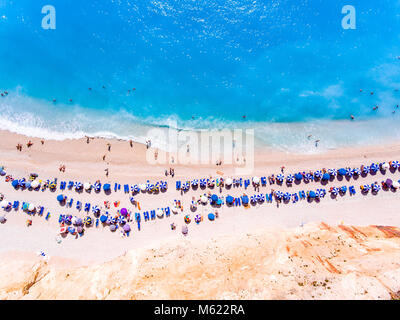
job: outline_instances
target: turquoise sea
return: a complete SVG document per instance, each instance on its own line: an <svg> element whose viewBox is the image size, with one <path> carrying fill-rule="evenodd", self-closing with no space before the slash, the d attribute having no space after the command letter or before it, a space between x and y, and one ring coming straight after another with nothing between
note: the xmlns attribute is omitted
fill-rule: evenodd
<svg viewBox="0 0 400 320"><path fill-rule="evenodd" d="M270 145L287 151L308 152L315 149L313 139L321 139L318 151L343 146L375 143L400 138L400 110L396 109L400 101L400 5L399 0L263 0L175 0L134 1L130 0L34 0L0 0L0 91L9 91L8 95L0 98L0 128L39 137L59 139L75 138L91 135L145 141L148 129L154 126L184 129L231 128L255 128L256 145ZM51 4L56 10L56 30L42 29L42 6ZM356 30L342 29L342 7L351 4L356 10Z"/></svg>

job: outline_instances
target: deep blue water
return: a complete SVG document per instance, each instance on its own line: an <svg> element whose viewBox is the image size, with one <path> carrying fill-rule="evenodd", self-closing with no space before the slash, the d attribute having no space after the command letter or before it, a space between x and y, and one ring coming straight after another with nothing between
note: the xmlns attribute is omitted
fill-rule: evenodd
<svg viewBox="0 0 400 320"><path fill-rule="evenodd" d="M271 145L285 144L289 147L311 132L331 140L326 147L334 147L338 141L353 143L370 138L388 137L388 126L395 129L390 135L398 135L396 114L391 113L400 102L400 49L400 2L396 0L275 0L254 1L238 0L183 0L179 1L77 0L0 0L0 90L7 90L11 93L0 101L0 128L46 137L80 136L87 133L139 138L145 136L143 125L168 125L175 119L182 128L233 127L254 127L258 138ZM341 25L343 6L349 4L356 8L357 30L344 30ZM43 30L41 8L49 3L56 8L56 30ZM359 135L351 133L350 114L366 125L359 124ZM342 130L349 130L346 134L334 130L333 120L340 121ZM379 104L377 112L371 109Z"/></svg>

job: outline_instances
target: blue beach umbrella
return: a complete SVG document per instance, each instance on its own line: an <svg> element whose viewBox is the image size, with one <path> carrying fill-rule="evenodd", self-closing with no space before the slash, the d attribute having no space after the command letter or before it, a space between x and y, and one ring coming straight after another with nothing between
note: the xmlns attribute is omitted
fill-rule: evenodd
<svg viewBox="0 0 400 320"><path fill-rule="evenodd" d="M57 196L57 201L60 202L64 201L65 200L65 196L61 194Z"/></svg>
<svg viewBox="0 0 400 320"><path fill-rule="evenodd" d="M104 184L103 188L104 192L105 190L106 192L111 190L111 185L109 184Z"/></svg>
<svg viewBox="0 0 400 320"><path fill-rule="evenodd" d="M346 193L347 191L347 186L343 186L341 187L340 188L340 192L342 193Z"/></svg>
<svg viewBox="0 0 400 320"><path fill-rule="evenodd" d="M310 197L308 198L316 198L316 193L314 191L310 191L308 196Z"/></svg>
<svg viewBox="0 0 400 320"><path fill-rule="evenodd" d="M211 214L208 214L208 218L210 221L214 221L215 219L215 215L213 213L209 213Z"/></svg>
<svg viewBox="0 0 400 320"><path fill-rule="evenodd" d="M342 168L338 170L338 174L342 176L345 176L347 171L345 170L347 169Z"/></svg>
<svg viewBox="0 0 400 320"><path fill-rule="evenodd" d="M301 181L303 179L303 175L301 173L297 173L296 175L295 173L295 178L297 181Z"/></svg>
<svg viewBox="0 0 400 320"><path fill-rule="evenodd" d="M104 223L107 221L108 217L106 215L102 215L100 218L100 220L103 224Z"/></svg>
<svg viewBox="0 0 400 320"><path fill-rule="evenodd" d="M379 169L379 165L375 163L372 163L370 167L370 172L377 172Z"/></svg>
<svg viewBox="0 0 400 320"><path fill-rule="evenodd" d="M324 173L322 177L322 181L323 179L324 181L329 180L331 176L330 175L329 173Z"/></svg>
<svg viewBox="0 0 400 320"><path fill-rule="evenodd" d="M229 195L229 196L226 197L226 203L231 204L233 203L234 199L233 197Z"/></svg>
<svg viewBox="0 0 400 320"><path fill-rule="evenodd" d="M215 194L214 193L211 197L212 202L217 202L218 200L218 196Z"/></svg>
<svg viewBox="0 0 400 320"><path fill-rule="evenodd" d="M202 187L206 187L207 186L207 182L206 179L200 179L200 186Z"/></svg>
<svg viewBox="0 0 400 320"><path fill-rule="evenodd" d="M289 201L291 197L291 193L287 192L283 194L283 197L284 201Z"/></svg>
<svg viewBox="0 0 400 320"><path fill-rule="evenodd" d="M14 188L16 188L20 185L19 184L18 180L13 180L12 183L11 183Z"/></svg>
<svg viewBox="0 0 400 320"><path fill-rule="evenodd" d="M248 196L243 196L242 199L242 203L244 204L248 204L249 203L249 199Z"/></svg>

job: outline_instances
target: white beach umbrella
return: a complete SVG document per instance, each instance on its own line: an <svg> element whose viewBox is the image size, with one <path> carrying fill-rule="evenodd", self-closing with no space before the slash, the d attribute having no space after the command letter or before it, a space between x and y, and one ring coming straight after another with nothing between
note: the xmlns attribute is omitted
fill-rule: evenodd
<svg viewBox="0 0 400 320"><path fill-rule="evenodd" d="M396 188L400 188L400 183L397 181L393 181L392 186L392 187Z"/></svg>
<svg viewBox="0 0 400 320"><path fill-rule="evenodd" d="M76 224L78 220L79 219L75 216L71 219L71 223L74 225L76 225Z"/></svg>
<svg viewBox="0 0 400 320"><path fill-rule="evenodd" d="M208 202L208 198L206 196L202 195L201 197L201 201L204 205L205 204Z"/></svg>
<svg viewBox="0 0 400 320"><path fill-rule="evenodd" d="M391 167L390 166L389 164L385 162L385 163L382 164L382 168L385 170L387 170Z"/></svg>
<svg viewBox="0 0 400 320"><path fill-rule="evenodd" d="M5 200L4 200L0 202L0 206L3 207L3 208L8 206L9 202Z"/></svg>
<svg viewBox="0 0 400 320"><path fill-rule="evenodd" d="M226 185L228 186L232 185L233 181L231 178L227 178L225 182Z"/></svg>
<svg viewBox="0 0 400 320"><path fill-rule="evenodd" d="M35 209L36 208L34 204L29 204L28 209L30 211L34 211Z"/></svg>
<svg viewBox="0 0 400 320"><path fill-rule="evenodd" d="M162 218L164 215L164 213L162 209L157 209L156 212L156 214L158 218Z"/></svg>
<svg viewBox="0 0 400 320"><path fill-rule="evenodd" d="M146 184L140 184L139 187L141 191L146 191Z"/></svg>
<svg viewBox="0 0 400 320"><path fill-rule="evenodd" d="M39 187L40 183L36 180L35 180L31 182L31 186L33 189L37 189L35 188Z"/></svg>
<svg viewBox="0 0 400 320"><path fill-rule="evenodd" d="M84 184L84 189L86 190L90 190L91 188L91 184L87 182L85 183Z"/></svg>
<svg viewBox="0 0 400 320"><path fill-rule="evenodd" d="M174 214L178 212L178 209L176 207L172 207L171 210Z"/></svg>
<svg viewBox="0 0 400 320"><path fill-rule="evenodd" d="M259 184L260 182L260 178L256 176L254 177L253 178L253 183L255 184Z"/></svg>

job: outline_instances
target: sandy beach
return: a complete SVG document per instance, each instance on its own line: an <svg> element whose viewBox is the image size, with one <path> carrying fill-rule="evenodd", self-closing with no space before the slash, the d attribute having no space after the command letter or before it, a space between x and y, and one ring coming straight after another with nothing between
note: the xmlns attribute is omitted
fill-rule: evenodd
<svg viewBox="0 0 400 320"><path fill-rule="evenodd" d="M153 267L158 261L158 255L162 254L166 268L172 268L176 261L176 254L164 254L167 248L181 248L183 260L192 258L191 248L198 248L199 255L208 269L215 256L203 248L217 246L221 252L219 257L228 257L217 268L230 268L234 259L238 270L241 262L232 253L242 238L254 237L270 250L277 250L287 241L296 241L299 232L311 236L322 232L321 223L333 227L329 247L338 251L332 235L339 232L358 242L339 226L354 226L371 230L369 226L383 226L400 227L398 209L400 202L399 192L381 191L376 195L360 193L360 185L383 181L387 179L400 180L400 171L381 173L355 179L329 182L325 187L318 182L288 186L268 185L255 191L253 187L213 190L218 196L267 193L272 189L293 192L343 186L355 186L357 195L332 198L328 195L318 203L302 201L288 204L266 203L248 207L223 207L217 209L200 205L195 213L190 211L190 202L209 190L191 190L185 194L175 189L175 181L207 177L234 177L234 166L228 165L149 165L146 160L147 146L135 143L131 147L129 142L99 138L60 141L45 140L43 145L40 140L0 130L0 144L1 164L12 177L27 177L34 172L43 180L94 182L99 179L103 183L120 183L122 189L109 195L66 190L61 193L75 200L72 208L61 207L55 197L62 192L16 190L1 177L0 191L10 203L16 200L44 206L51 216L48 221L39 216L32 217L32 226L26 227L27 215L20 210L5 213L8 221L0 226L2 269L14 264L19 268L34 268L26 261L31 258L44 272L43 279L56 272L52 281L66 271L76 275L83 270L100 270L107 267L110 273L134 256L143 257L154 251ZM229 294L223 295L222 289L212 292L212 286L188 293L196 283L184 278L176 279L176 284L190 282L186 292L167 293L164 289L158 296L132 287L131 291L112 295L98 293L108 285L100 282L97 294L67 294L68 289L61 290L65 295L48 294L52 289L41 282L24 291L15 284L6 283L0 287L0 297L4 299L21 298L85 298L89 299L118 298L128 299L165 298L177 299L188 298L262 298L313 298L312 287L297 286L295 295L284 294L284 282L277 282L273 290L281 290L279 294L266 289L244 293L258 277L269 277L268 271L261 268L254 278L245 283L219 279ZM267 176L280 173L280 167L285 166L285 174L327 168L358 167L362 164L400 159L400 144L332 150L309 155L283 153L272 149L258 150L255 155L255 168L252 176ZM175 198L183 203L183 210L177 214L147 222L142 221L140 232L133 221L130 237L121 237L119 232L113 233L103 226L87 228L83 237L68 235L57 244L59 214L69 214L84 217L84 212L79 212L74 208L77 200L104 208L104 201L120 201L119 208L111 207L111 212L124 207L133 212L141 212L173 206ZM389 237L375 227L373 234L382 239L373 245L382 257L370 260L371 251L359 252L348 265L356 265L356 259L369 259L371 277L375 277L372 270L378 270L378 265L389 272L400 272L393 258L398 256L398 232ZM397 280L383 286L372 283L368 286L378 288L379 294L356 295L362 283L354 280L354 295L337 286L331 290L331 296L324 294L320 297L386 299L400 289L397 276L393 276ZM141 210L130 203L129 196L123 192L123 185L144 183L148 180L153 182L163 180L168 181L168 192L157 194L138 194L135 198ZM192 221L188 226L188 235L184 236L181 232L185 214L202 214L205 220L197 225ZM346 267L346 272L335 273L335 277L359 277L359 272ZM255 241L248 243L246 248L255 255L261 250ZM79 279L78 275L58 285L71 287ZM219 217L213 222L206 220L207 214L217 210ZM164 169L175 168L175 177L165 177ZM166 286L159 271L159 282L151 280L152 286ZM41 249L50 258L47 262L35 255ZM181 265L182 272L196 267L194 262ZM372 241L372 235L365 230L362 241ZM66 166L65 172L59 172L60 163ZM299 274L299 264L290 271ZM24 146L21 152L16 149L18 142ZM176 230L171 230L170 223L176 223ZM33 144L29 149L26 144L30 139ZM109 168L109 177L105 176L105 168ZM305 270L302 275L312 275ZM189 272L188 276L200 277Z"/></svg>

